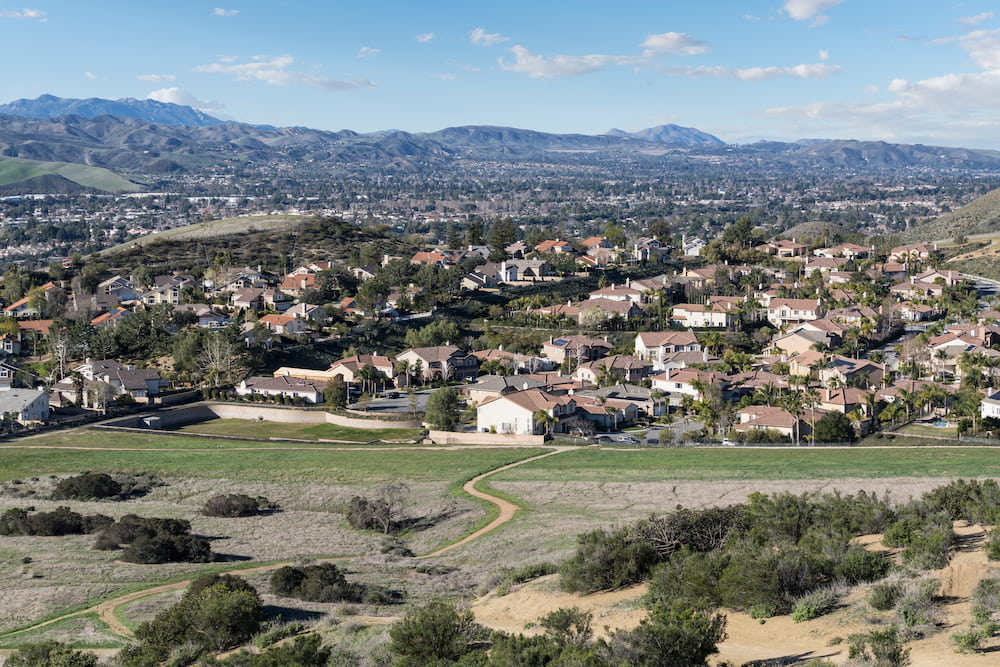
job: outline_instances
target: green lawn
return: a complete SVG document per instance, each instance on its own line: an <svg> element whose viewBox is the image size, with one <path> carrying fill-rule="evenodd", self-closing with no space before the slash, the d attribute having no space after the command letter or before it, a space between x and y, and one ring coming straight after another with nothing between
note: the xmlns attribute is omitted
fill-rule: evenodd
<svg viewBox="0 0 1000 667"><path fill-rule="evenodd" d="M896 433L918 436L930 436L946 438L957 438L957 427L938 427L925 424L919 424L911 423L899 429Z"/></svg>
<svg viewBox="0 0 1000 667"><path fill-rule="evenodd" d="M396 480L423 481L452 481L468 479L476 474L546 451L538 449L460 449L450 448L397 450L382 448L343 451L331 448L298 449L262 447L258 442L225 441L227 446L211 449L172 447L168 450L141 447L163 447L185 438L128 435L135 450L116 448L97 450L32 448L12 446L0 447L0 481L48 474L74 473L86 470L114 472L144 471L162 476L220 478L268 481L313 481L333 483L379 483ZM41 437L23 443L35 446L47 444ZM204 447L206 439L191 439ZM101 436L123 435L100 432ZM240 445L251 449L233 450Z"/></svg>
<svg viewBox="0 0 1000 667"><path fill-rule="evenodd" d="M258 422L241 419L216 419L184 426L173 430L191 433L262 438L282 438L312 440L325 439L354 442L369 442L377 440L392 440L413 439L420 433L420 429L406 428L362 429L339 426L334 424L291 424L271 422Z"/></svg>
<svg viewBox="0 0 1000 667"><path fill-rule="evenodd" d="M812 479L820 478L951 477L983 477L1000 475L1000 453L990 448L856 448L834 449L824 448L776 449L739 448L727 449L678 448L635 450L588 449L568 452L517 467L491 477L491 483L506 481L575 481L642 482L669 480Z"/></svg>

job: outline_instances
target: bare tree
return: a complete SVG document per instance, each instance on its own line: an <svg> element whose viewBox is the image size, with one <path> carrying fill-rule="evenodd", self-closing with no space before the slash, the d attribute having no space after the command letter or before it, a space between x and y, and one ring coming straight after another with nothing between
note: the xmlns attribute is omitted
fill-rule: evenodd
<svg viewBox="0 0 1000 667"><path fill-rule="evenodd" d="M242 376L246 369L242 355L234 344L230 342L223 333L219 332L208 335L205 339L200 359L205 372L206 379L219 384L233 384Z"/></svg>
<svg viewBox="0 0 1000 667"><path fill-rule="evenodd" d="M405 516L406 497L410 489L405 483L397 482L379 486L372 497L355 496L350 500L347 510L347 518L352 527L366 529L379 530L385 534L389 534L396 530Z"/></svg>

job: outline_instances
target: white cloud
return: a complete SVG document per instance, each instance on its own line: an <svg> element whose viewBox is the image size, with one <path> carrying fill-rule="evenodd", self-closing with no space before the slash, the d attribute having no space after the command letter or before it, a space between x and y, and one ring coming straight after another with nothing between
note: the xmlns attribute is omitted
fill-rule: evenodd
<svg viewBox="0 0 1000 667"><path fill-rule="evenodd" d="M648 35L641 45L645 50L643 55L650 57L679 54L684 55L698 55L708 53L709 49L704 41L698 40L684 33L672 32Z"/></svg>
<svg viewBox="0 0 1000 667"><path fill-rule="evenodd" d="M995 17L994 12L984 12L973 16L963 17L956 20L961 25L967 30L973 30L978 27L980 23Z"/></svg>
<svg viewBox="0 0 1000 667"><path fill-rule="evenodd" d="M829 51L824 49L819 51L818 56L821 61L827 61L829 58Z"/></svg>
<svg viewBox="0 0 1000 667"><path fill-rule="evenodd" d="M23 19L43 19L45 13L43 11L34 9L25 8L20 11L0 11L0 18Z"/></svg>
<svg viewBox="0 0 1000 667"><path fill-rule="evenodd" d="M96 74L95 74L91 72L87 71L83 73L85 77L92 80L98 78Z"/></svg>
<svg viewBox="0 0 1000 667"><path fill-rule="evenodd" d="M148 74L146 75L140 75L137 77L139 80L153 82L173 81L176 80L176 76L171 74Z"/></svg>
<svg viewBox="0 0 1000 667"><path fill-rule="evenodd" d="M840 4L844 0L787 0L784 4L783 9L786 14L795 21L805 21L813 19L813 26L821 25L826 22L828 17L820 16L820 13L824 11Z"/></svg>
<svg viewBox="0 0 1000 667"><path fill-rule="evenodd" d="M213 13L214 16L229 17L235 16L239 14L241 10L235 9L214 8Z"/></svg>
<svg viewBox="0 0 1000 667"><path fill-rule="evenodd" d="M359 59L377 55L380 53L380 49L366 46L362 46L359 50L356 56Z"/></svg>
<svg viewBox="0 0 1000 667"><path fill-rule="evenodd" d="M760 21L761 17L749 14L743 14L742 17L744 20L751 21Z"/></svg>
<svg viewBox="0 0 1000 667"><path fill-rule="evenodd" d="M275 57L255 56L248 62L240 62L236 59L227 58L208 65L202 65L195 68L198 72L231 74L237 81L247 81L256 80L263 81L271 85L284 86L299 84L304 84L317 88L333 91L349 90L376 87L371 81L363 78L339 80L287 69L296 61L290 54Z"/></svg>
<svg viewBox="0 0 1000 667"><path fill-rule="evenodd" d="M503 57L497 59L499 66L506 71L526 73L531 78L542 78L547 79L577 76L601 70L608 64L621 65L638 64L642 59L635 57L594 54L578 56L562 55L544 56L535 54L521 45L515 45L509 49L515 56L514 62L508 64Z"/></svg>
<svg viewBox="0 0 1000 667"><path fill-rule="evenodd" d="M415 38L419 43L428 43L435 38L435 33L431 32L421 33L416 35Z"/></svg>
<svg viewBox="0 0 1000 667"><path fill-rule="evenodd" d="M841 67L829 65L825 63L816 63L782 67L778 66L759 67L736 69L723 66L706 66L665 68L661 71L667 76L686 76L696 78L716 78L733 79L745 81L761 81L784 77L802 79L824 79L841 71Z"/></svg>
<svg viewBox="0 0 1000 667"><path fill-rule="evenodd" d="M871 94L877 94L880 90L878 86L874 85L867 85L864 89L866 93Z"/></svg>
<svg viewBox="0 0 1000 667"><path fill-rule="evenodd" d="M956 43L969 54L972 59L982 68L987 70L1000 69L1000 28L991 30L976 30L961 36L940 38L929 41L930 45L942 45Z"/></svg>
<svg viewBox="0 0 1000 667"><path fill-rule="evenodd" d="M475 45L491 47L511 40L510 38L497 33L487 33L482 27L478 27L470 31L469 36L470 41Z"/></svg>
<svg viewBox="0 0 1000 667"><path fill-rule="evenodd" d="M191 93L178 87L159 89L152 92L147 95L146 99L192 107L199 109L221 109L224 105L216 101L210 101L200 100Z"/></svg>

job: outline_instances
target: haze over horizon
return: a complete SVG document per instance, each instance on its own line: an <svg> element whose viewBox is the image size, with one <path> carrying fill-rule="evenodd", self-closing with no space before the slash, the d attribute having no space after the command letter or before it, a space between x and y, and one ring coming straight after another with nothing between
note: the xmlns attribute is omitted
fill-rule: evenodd
<svg viewBox="0 0 1000 667"><path fill-rule="evenodd" d="M614 127L629 131L670 123L697 128L737 144L759 139L840 138L1000 149L1000 21L989 3L974 1L952 6L928 1L790 0L778 5L754 1L675 6L643 0L610 7L604 2L558 0L539 6L519 0L496 6L473 6L448 0L428 5L380 1L342 6L244 1L222 6L185 0L165 5L134 5L126 12L110 2L76 3L59 0L24 6L0 1L1 54L15 66L4 71L4 102L50 93L61 97L148 98L192 106L220 118L250 123L367 132L396 128L418 133L458 125L501 125L558 133L600 134Z"/></svg>

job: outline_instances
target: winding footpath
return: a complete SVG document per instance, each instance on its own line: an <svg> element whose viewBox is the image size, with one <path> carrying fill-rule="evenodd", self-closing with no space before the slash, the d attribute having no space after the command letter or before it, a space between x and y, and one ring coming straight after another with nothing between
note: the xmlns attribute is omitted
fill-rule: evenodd
<svg viewBox="0 0 1000 667"><path fill-rule="evenodd" d="M123 606L144 598L184 589L190 584L191 579L153 586L109 599L92 606L11 632L0 634L1 639L32 631L72 618L96 613L100 621L108 626L109 631L124 638L133 638L135 633L118 618L117 610ZM512 502L477 489L476 485L483 480L498 473L528 463L575 449L571 447L555 447L546 453L520 460L482 473L466 482L462 488L465 493L495 505L499 511L497 517L481 528L453 543L418 557L424 559L437 557L481 538L495 531L513 519L520 507ZM240 568L218 574L249 574L274 570L298 562L289 560L251 568ZM349 560L352 556L322 559L322 563ZM455 447L441 448L426 448L440 451L446 451ZM79 449L103 449L93 447Z"/></svg>

